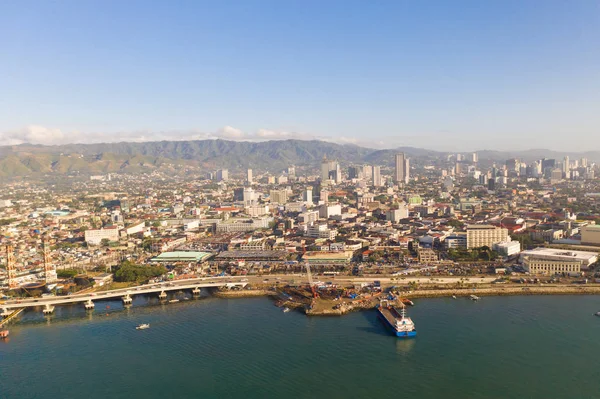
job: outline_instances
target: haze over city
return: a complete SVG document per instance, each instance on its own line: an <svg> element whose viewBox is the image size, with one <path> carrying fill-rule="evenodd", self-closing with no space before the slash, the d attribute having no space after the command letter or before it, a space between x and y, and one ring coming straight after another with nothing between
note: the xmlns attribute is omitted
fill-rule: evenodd
<svg viewBox="0 0 600 399"><path fill-rule="evenodd" d="M4 144L36 143L45 144L221 138L234 140L317 139L383 149L406 145L451 151L548 149L573 151L592 150L600 148L598 108L600 104L600 4L590 1L502 2L498 1L426 2L386 1L364 7L363 1L243 2L177 2L177 6L143 1L55 1L4 2L0 6L0 38L3 60L0 64L0 141Z"/></svg>

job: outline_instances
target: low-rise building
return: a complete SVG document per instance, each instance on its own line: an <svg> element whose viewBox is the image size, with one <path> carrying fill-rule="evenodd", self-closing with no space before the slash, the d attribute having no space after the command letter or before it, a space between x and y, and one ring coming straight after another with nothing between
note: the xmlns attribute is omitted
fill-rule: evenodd
<svg viewBox="0 0 600 399"><path fill-rule="evenodd" d="M581 251L569 251L547 248L537 248L521 252L520 260L525 270L532 274L543 274L552 275L558 273L579 273L583 270L587 270L592 264L598 261L598 254L593 252Z"/></svg>
<svg viewBox="0 0 600 399"><path fill-rule="evenodd" d="M497 252L502 256L507 257L513 256L519 254L521 250L520 241L508 241L494 244L493 250Z"/></svg>
<svg viewBox="0 0 600 399"><path fill-rule="evenodd" d="M109 241L114 242L119 240L119 230L117 226L111 226L106 228L96 229L90 229L85 231L84 236L85 242L91 245L99 245L105 238Z"/></svg>

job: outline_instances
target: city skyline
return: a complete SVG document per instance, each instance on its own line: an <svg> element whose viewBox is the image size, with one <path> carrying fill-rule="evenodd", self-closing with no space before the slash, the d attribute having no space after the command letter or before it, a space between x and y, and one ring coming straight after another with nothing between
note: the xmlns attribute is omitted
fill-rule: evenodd
<svg viewBox="0 0 600 399"><path fill-rule="evenodd" d="M598 5L591 2L566 3L550 0L541 6L535 2L507 2L464 3L462 7L440 1L426 5L386 1L368 9L361 2L282 4L248 3L244 7L233 4L186 3L174 8L163 2L148 8L146 3L90 2L2 4L0 37L4 37L3 56L8 61L0 65L0 102L0 138L5 144L140 141L216 138L253 141L284 138L317 139L381 148L411 146L446 151L469 151L485 149L514 150L541 148L581 151L600 146L596 113L599 98Z"/></svg>

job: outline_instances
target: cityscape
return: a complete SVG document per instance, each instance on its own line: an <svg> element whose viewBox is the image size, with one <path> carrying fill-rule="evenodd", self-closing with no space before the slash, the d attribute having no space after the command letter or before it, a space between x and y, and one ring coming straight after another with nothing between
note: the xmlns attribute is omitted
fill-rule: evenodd
<svg viewBox="0 0 600 399"><path fill-rule="evenodd" d="M600 249L599 205L598 164L585 158L495 161L481 158L478 153L451 153L433 162L401 152L394 154L393 164L341 164L325 155L318 165L290 165L282 171L216 169L194 179L187 175L113 173L85 176L73 172L66 178L8 181L0 202L3 248L0 282L4 295L2 315L8 318L30 300L37 309L41 301L50 304L42 309L50 315L54 298L69 296L92 307L92 295L151 283L222 278L215 290L241 289L232 283L246 283L238 294L279 296L282 306L298 308L309 314L343 314L357 307L376 307L376 301L364 301L374 292L394 290L403 298L430 296L468 296L476 286L482 294L510 294L595 292L600 276L595 270Z"/></svg>

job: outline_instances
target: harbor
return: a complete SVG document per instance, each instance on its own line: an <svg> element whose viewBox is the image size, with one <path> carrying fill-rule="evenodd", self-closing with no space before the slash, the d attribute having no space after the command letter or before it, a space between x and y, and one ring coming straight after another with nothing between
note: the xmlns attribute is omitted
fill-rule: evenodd
<svg viewBox="0 0 600 399"><path fill-rule="evenodd" d="M10 325L10 342L0 342L2 399L49 396L49 392L61 392L62 397L72 397L79 391L72 375L85 374L89 399L112 397L196 397L267 398L286 395L322 397L390 395L397 389L378 382L384 377L410 387L411 394L424 398L447 397L514 397L543 398L594 397L594 355L599 348L594 337L600 326L600 318L591 315L598 310L598 296L568 296L484 297L476 304L465 297L454 300L450 298L419 299L408 310L418 329L417 339L397 339L379 319L375 310L349 313L342 317L307 317L297 310L285 313L266 297L227 299L210 297L173 304L160 304L155 296L134 297L133 307L122 311L118 300L107 301L111 310L88 312L81 306L58 306L53 317L47 318L37 311L21 313L21 322ZM468 385L453 383L450 378L441 381L433 377L446 370L470 376ZM106 382L136 373L136 384L111 384ZM574 359L587 366L581 370L562 367L564 360ZM548 371L560 368L563 378L557 381ZM499 374L497 369L507 361L514 365ZM236 364L248 360L242 371L234 372ZM255 385L262 378L273 380L268 384ZM142 323L151 327L141 331L134 328ZM532 378L541 383L534 389L529 382ZM307 386L319 386L307 394ZM361 378L348 378L360 372ZM27 377L28 384L17 383ZM486 396L493 389L495 396Z"/></svg>

